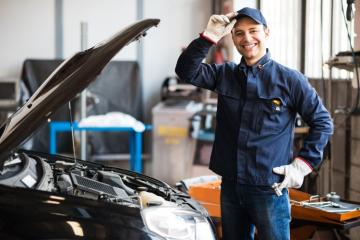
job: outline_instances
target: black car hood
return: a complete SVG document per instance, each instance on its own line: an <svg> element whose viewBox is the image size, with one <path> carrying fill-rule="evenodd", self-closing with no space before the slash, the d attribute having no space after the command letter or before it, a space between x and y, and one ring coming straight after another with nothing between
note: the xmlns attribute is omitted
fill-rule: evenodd
<svg viewBox="0 0 360 240"><path fill-rule="evenodd" d="M101 72L106 65L118 51L131 42L145 35L146 31L153 26L157 26L160 21L159 19L146 19L135 23L127 27L107 41L105 41L87 50L77 53L62 64L51 74L24 105L5 121L0 130L0 170L8 157L16 150L15 148L27 138L42 124L60 107L69 101L89 85Z"/></svg>

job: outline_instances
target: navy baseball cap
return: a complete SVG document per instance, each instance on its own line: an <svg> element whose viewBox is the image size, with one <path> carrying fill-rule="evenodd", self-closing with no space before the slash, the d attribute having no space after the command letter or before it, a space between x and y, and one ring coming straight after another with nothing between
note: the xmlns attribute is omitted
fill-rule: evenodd
<svg viewBox="0 0 360 240"><path fill-rule="evenodd" d="M256 22L265 26L266 28L267 26L267 24L265 19L261 12L257 9L246 7L239 10L238 9L237 14L235 17L237 20L243 17L248 17L252 19Z"/></svg>

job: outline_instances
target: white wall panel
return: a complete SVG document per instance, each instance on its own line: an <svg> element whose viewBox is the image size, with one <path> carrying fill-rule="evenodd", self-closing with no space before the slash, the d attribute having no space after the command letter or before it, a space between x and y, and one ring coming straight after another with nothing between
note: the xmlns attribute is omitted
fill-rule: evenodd
<svg viewBox="0 0 360 240"><path fill-rule="evenodd" d="M146 116L150 116L150 110L160 98L160 87L165 77L175 75L174 69L182 48L187 46L194 38L198 37L198 34L203 31L211 14L211 1L207 0L144 0L144 18L160 18L161 21L158 28L151 31L144 41L144 57L143 82Z"/></svg>
<svg viewBox="0 0 360 240"><path fill-rule="evenodd" d="M261 1L261 10L267 22L270 32L270 36L268 46L273 59L291 68L299 70L300 68L300 45L301 39L300 35L301 19L301 0L273 0L271 1Z"/></svg>
<svg viewBox="0 0 360 240"><path fill-rule="evenodd" d="M27 58L54 58L54 36L54 0L33 0L29 1L17 0L0 0L0 51L1 55L0 62L0 77L4 77L19 78L23 61Z"/></svg>
<svg viewBox="0 0 360 240"><path fill-rule="evenodd" d="M333 1L333 13L331 13L331 9L332 1L323 1L323 23L321 27L321 0L314 0L312 1L308 1L307 5L306 34L305 74L310 77L315 78L321 78L321 70L323 66L324 73L324 77L329 78L329 68L323 65L326 62L337 53L341 51L345 51L350 49L348 43L346 30L341 9L341 1ZM349 78L348 73L344 70L340 70L333 68L332 78ZM331 26L331 19L333 22L333 26ZM345 1L343 1L346 10ZM331 37L331 31L333 32ZM323 36L321 39L321 33ZM330 45L332 40L332 46Z"/></svg>
<svg viewBox="0 0 360 240"><path fill-rule="evenodd" d="M151 108L160 98L160 87L166 76L175 75L174 68L182 48L187 46L191 40L197 37L199 32L203 31L211 14L212 3L208 0L143 0L144 18L160 18L161 22L158 28L150 30L148 35L143 41L144 45L143 60L143 88L146 114L150 113ZM0 50L2 57L0 61L0 76L19 77L23 60L27 58L55 58L55 0L0 0ZM58 43L63 44L63 57L68 57L81 49L80 23L85 21L88 25L88 47L108 38L129 24L137 20L138 0L62 0L63 14L61 23L63 31L63 39L57 39ZM122 50L114 59L120 60L137 60L137 45L133 43Z"/></svg>
<svg viewBox="0 0 360 240"><path fill-rule="evenodd" d="M350 46L347 34L346 27L343 14L341 8L343 3L344 11L345 15L347 6L346 0L339 1L333 0L333 13L328 15L331 15L333 19L333 36L332 34L333 42L333 56L339 52L346 51L350 51ZM340 70L333 67L332 78L351 78L351 73L345 70ZM353 21L348 24L350 33L352 39L354 39L354 23ZM354 44L352 41L352 47Z"/></svg>
<svg viewBox="0 0 360 240"><path fill-rule="evenodd" d="M63 41L64 47L64 56L68 57L81 49L81 22L86 22L88 26L88 31L87 35L88 39L88 47L107 39L120 30L130 24L136 21L136 0L63 0L63 23L64 37ZM113 58L119 60L136 60L136 46L133 42Z"/></svg>

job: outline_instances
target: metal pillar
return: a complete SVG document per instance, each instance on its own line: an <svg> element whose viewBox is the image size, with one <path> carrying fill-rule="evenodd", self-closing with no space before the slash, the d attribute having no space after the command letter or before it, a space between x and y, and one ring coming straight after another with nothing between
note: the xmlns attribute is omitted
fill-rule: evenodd
<svg viewBox="0 0 360 240"><path fill-rule="evenodd" d="M88 48L88 26L86 22L81 22L81 49L82 51ZM81 131L80 136L81 156L80 154L81 159L86 160L87 158L87 144L86 131ZM81 94L80 114L81 118L82 119L86 118L87 114L86 113L86 97L87 91L88 90L84 89Z"/></svg>

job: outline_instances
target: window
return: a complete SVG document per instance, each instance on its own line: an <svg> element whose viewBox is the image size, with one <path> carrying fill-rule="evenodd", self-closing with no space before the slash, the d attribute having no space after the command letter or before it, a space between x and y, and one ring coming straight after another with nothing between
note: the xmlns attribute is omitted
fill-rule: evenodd
<svg viewBox="0 0 360 240"><path fill-rule="evenodd" d="M300 34L301 30L301 0L275 0L267 1L265 0L260 2L261 10L267 21L270 30L269 49L273 58L278 62L294 69L300 70L300 50L301 38Z"/></svg>
<svg viewBox="0 0 360 240"><path fill-rule="evenodd" d="M306 29L305 52L305 75L312 78L321 78L322 74L321 69L324 63L337 54L338 52L350 50L344 19L341 8L341 1L333 1L314 0L306 2L306 23L305 31ZM333 68L332 71L332 79L347 78L351 77L349 72ZM329 69L326 65L323 69L324 78L329 78ZM346 0L343 0L344 8L346 8ZM351 25L349 29L353 29Z"/></svg>

